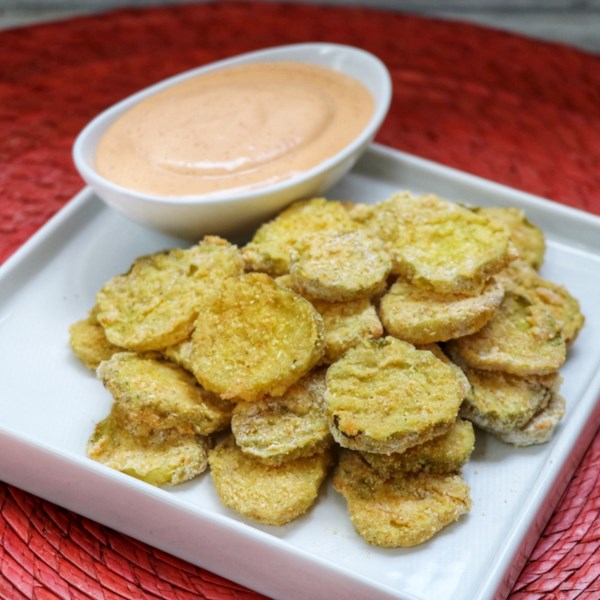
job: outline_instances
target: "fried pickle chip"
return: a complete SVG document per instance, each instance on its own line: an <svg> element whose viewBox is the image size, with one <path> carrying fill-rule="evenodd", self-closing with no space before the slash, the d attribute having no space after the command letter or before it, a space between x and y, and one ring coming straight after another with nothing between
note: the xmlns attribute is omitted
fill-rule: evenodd
<svg viewBox="0 0 600 600"><path fill-rule="evenodd" d="M343 449L333 477L334 488L345 497L350 518L357 532L370 544L387 548L412 547L424 542L469 511L471 504L469 488L461 474L446 474L420 473L407 475L397 474L389 478L382 477L362 459L359 453Z"/></svg>
<svg viewBox="0 0 600 600"><path fill-rule="evenodd" d="M71 349L76 356L88 369L95 370L101 362L110 358L114 353L123 351L123 348L115 345L108 341L103 328L98 322L94 315L91 315L72 324L69 328L69 341Z"/></svg>
<svg viewBox="0 0 600 600"><path fill-rule="evenodd" d="M277 285L271 277L262 273L250 273L239 277L226 280L215 294L204 296L199 305L200 313L192 339L193 344L191 356L193 373L203 386L227 399L254 401L266 395L280 396L320 361L324 351L324 334L322 318L308 301L292 291Z"/></svg>
<svg viewBox="0 0 600 600"><path fill-rule="evenodd" d="M541 277L533 268L523 261L519 260L514 262L497 276L506 288L532 297L543 304L546 309L557 322L561 330L563 337L569 346L573 343L584 324L585 318L581 312L579 302L568 291L564 286L555 283Z"/></svg>
<svg viewBox="0 0 600 600"><path fill-rule="evenodd" d="M474 449L475 437L473 427L470 421L458 418L447 434L442 435L420 445L412 447L401 453L384 454L368 453L361 453L363 459L383 477L387 479L398 474L424 472L441 474L458 472L468 460Z"/></svg>
<svg viewBox="0 0 600 600"><path fill-rule="evenodd" d="M352 214L374 235L380 237L385 243L394 263L393 272L422 287L432 289L441 294L474 294L480 292L485 282L516 257L507 228L497 221L492 221L467 209L433 195L416 196L409 193L400 193L383 202L372 206L371 210L356 211Z"/></svg>
<svg viewBox="0 0 600 600"><path fill-rule="evenodd" d="M471 388L470 384L462 369L455 361L451 360L440 346L439 344L431 343L417 346L417 349L422 350L426 350L432 352L435 356L446 364L452 369L459 380L460 386L461 396L464 400Z"/></svg>
<svg viewBox="0 0 600 600"><path fill-rule="evenodd" d="M146 436L167 430L175 430L184 435L198 434L207 435L225 428L229 425L233 408L232 404L201 388L191 374L175 364L152 357L139 355L129 352L114 354L108 361L101 363L97 370L98 377L113 396L118 414L127 415L127 425L135 436Z"/></svg>
<svg viewBox="0 0 600 600"><path fill-rule="evenodd" d="M417 345L443 341L477 332L492 318L503 299L504 291L502 285L492 279L487 282L482 292L473 296L440 294L417 286L399 278L381 299L379 306L379 314L386 331L394 336Z"/></svg>
<svg viewBox="0 0 600 600"><path fill-rule="evenodd" d="M290 273L297 287L304 293L310 296L331 302L341 302L354 300L360 298L370 297L384 290L387 277L391 269L391 260L381 240L373 237L361 230L351 232L323 231L302 236L294 245L291 255Z"/></svg>
<svg viewBox="0 0 600 600"><path fill-rule="evenodd" d="M274 219L260 227L252 239L241 251L248 270L264 272L274 276L282 275L289 272L291 250L296 243L303 235L316 232L330 230L341 232L355 231L359 226L349 217L348 210L344 203L323 198L315 198L308 200L298 201L282 212Z"/></svg>
<svg viewBox="0 0 600 600"><path fill-rule="evenodd" d="M257 522L269 525L282 525L304 514L315 502L319 489L331 463L331 454L327 451L308 457L303 457L278 465L267 464L245 454L237 447L233 436L229 436L209 452L210 473L217 492L223 504L240 514Z"/></svg>
<svg viewBox="0 0 600 600"><path fill-rule="evenodd" d="M348 302L332 303L324 301L314 300L313 304L323 319L325 330L325 340L326 344L324 362L333 363L343 356L347 350L355 346L364 339L377 339L383 335L383 327L375 309L369 299L360 299Z"/></svg>
<svg viewBox="0 0 600 600"><path fill-rule="evenodd" d="M156 486L175 485L191 479L205 471L207 467L208 440L205 436L172 434L144 437L135 436L122 420L112 414L98 423L88 443L87 450L89 457L112 468Z"/></svg>
<svg viewBox="0 0 600 600"><path fill-rule="evenodd" d="M477 213L486 217L491 220L497 220L503 223L509 230L511 239L519 254L519 258L535 269L539 269L543 261L546 249L545 238L543 232L526 218L524 211L515 207L479 207L474 209Z"/></svg>
<svg viewBox="0 0 600 600"><path fill-rule="evenodd" d="M226 278L243 273L243 261L236 247L218 237L208 236L199 244L189 249L173 249L137 259L127 273L113 278L97 293L98 320L104 328L107 338L114 344L130 350L141 351L160 350L186 339L192 332L198 313L197 300L213 285Z"/></svg>
<svg viewBox="0 0 600 600"><path fill-rule="evenodd" d="M383 453L401 452L447 432L455 421L464 393L464 383L455 370L431 352L417 349L408 343L389 336L378 340L365 340L350 350L328 369L326 395L328 420L333 437L342 447L368 452Z"/></svg>
<svg viewBox="0 0 600 600"><path fill-rule="evenodd" d="M172 346L165 348L161 353L164 357L188 371L191 372L192 368L191 353L193 345L191 337Z"/></svg>
<svg viewBox="0 0 600 600"><path fill-rule="evenodd" d="M364 339L380 338L383 334L383 328L374 305L368 297L346 302L328 302L305 295L323 319L325 336L325 351L323 362L332 363L339 359L346 351ZM294 284L289 274L278 277L276 280L278 284L301 293Z"/></svg>
<svg viewBox="0 0 600 600"><path fill-rule="evenodd" d="M231 428L237 444L244 453L259 459L275 464L285 462L303 456L310 456L322 451L330 446L332 441L325 412L324 394L325 390L325 370L321 369L310 373L288 389L283 396L276 398L268 397L253 403L241 402L235 406L232 417Z"/></svg>
<svg viewBox="0 0 600 600"><path fill-rule="evenodd" d="M539 376L520 377L496 371L485 371L462 367L471 385L471 389L464 401L460 411L461 416L471 421L482 429L492 433L506 433L522 427L532 418L534 414L545 407L560 384L560 378L557 373Z"/></svg>
<svg viewBox="0 0 600 600"><path fill-rule="evenodd" d="M447 342L447 346L454 355L467 366L477 369L500 371L519 376L542 375L556 371L564 364L566 357L566 345L561 333L561 328L542 303L531 296L507 290L502 303L492 319L480 330L473 334Z"/></svg>
<svg viewBox="0 0 600 600"><path fill-rule="evenodd" d="M564 398L557 393L552 393L550 400L547 406L541 409L535 414L531 420L522 427L511 431L498 433L497 437L506 443L521 447L546 443L551 439L557 427L564 416L566 404Z"/></svg>

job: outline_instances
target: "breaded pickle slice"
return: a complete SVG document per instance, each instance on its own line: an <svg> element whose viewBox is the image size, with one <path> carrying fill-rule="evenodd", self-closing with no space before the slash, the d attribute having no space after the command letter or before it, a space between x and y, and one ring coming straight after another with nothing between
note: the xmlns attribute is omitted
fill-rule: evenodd
<svg viewBox="0 0 600 600"><path fill-rule="evenodd" d="M424 472L441 474L458 472L468 460L473 451L475 442L475 435L472 423L459 417L448 432L420 445L412 447L401 453L384 454L368 453L361 453L363 459L383 477L388 478L398 474Z"/></svg>
<svg viewBox="0 0 600 600"><path fill-rule="evenodd" d="M108 341L103 328L93 314L74 323L69 328L69 341L71 349L80 361L89 369L95 370L101 362L110 358L114 353L123 351L123 348L115 345Z"/></svg>
<svg viewBox="0 0 600 600"><path fill-rule="evenodd" d="M529 296L507 290L502 303L492 319L479 331L471 335L448 341L447 346L455 356L469 367L486 370L500 371L519 376L542 375L556 371L564 364L566 357L566 345L559 325L542 303Z"/></svg>
<svg viewBox="0 0 600 600"><path fill-rule="evenodd" d="M133 435L130 429L119 419L115 419L112 413L98 424L88 443L87 450L89 457L112 468L156 486L175 485L191 479L205 471L207 467L208 440L205 436L175 434L171 433L148 437L140 437Z"/></svg>
<svg viewBox="0 0 600 600"><path fill-rule="evenodd" d="M510 290L527 295L542 303L546 309L557 322L564 338L568 345L573 343L584 324L585 318L581 312L578 300L573 297L565 287L550 281L542 277L531 267L523 261L519 260L514 262L500 273L498 277L505 287Z"/></svg>
<svg viewBox="0 0 600 600"><path fill-rule="evenodd" d="M349 217L347 208L344 203L322 198L315 198L296 202L279 214L276 218L260 227L252 239L241 251L248 270L264 272L274 276L282 275L289 272L292 248L303 235L316 232L330 230L345 232L353 231L358 228L357 224Z"/></svg>
<svg viewBox="0 0 600 600"><path fill-rule="evenodd" d="M408 343L389 336L378 340L365 340L350 350L328 369L326 395L328 420L333 437L343 447L368 452L385 453L400 452L448 432L455 421L464 393L464 382L454 369L429 351L419 350Z"/></svg>
<svg viewBox="0 0 600 600"><path fill-rule="evenodd" d="M297 287L304 293L310 296L331 302L343 302L372 296L384 289L392 264L388 253L380 240L371 236L362 230L341 233L334 231L323 231L302 236L292 248L290 272Z"/></svg>
<svg viewBox="0 0 600 600"><path fill-rule="evenodd" d="M535 269L539 269L544 259L546 247L544 234L541 230L527 219L523 210L515 207L478 207L473 210L491 220L495 219L503 223L509 230L511 239L519 254L519 258Z"/></svg>
<svg viewBox="0 0 600 600"><path fill-rule="evenodd" d="M368 298L348 302L330 303L325 301L313 300L313 304L323 319L325 330L325 340L326 344L324 362L333 363L343 356L345 352L356 345L364 339L377 339L383 335L383 327L375 308Z"/></svg>
<svg viewBox="0 0 600 600"><path fill-rule="evenodd" d="M462 367L471 385L471 389L464 401L460 411L461 416L468 419L484 430L494 433L508 432L524 426L537 412L548 404L551 396L560 386L560 378L557 373L541 376L520 377L497 371L485 371Z"/></svg>
<svg viewBox="0 0 600 600"><path fill-rule="evenodd" d="M277 285L271 277L262 273L251 273L224 281L217 293L203 297L199 305L200 313L192 339L193 345L191 356L193 373L203 386L227 399L254 401L266 395L280 396L320 361L324 351L324 334L322 318L308 301L294 292Z"/></svg>
<svg viewBox="0 0 600 600"><path fill-rule="evenodd" d="M267 464L243 453L236 445L233 436L229 436L209 452L210 473L217 492L223 504L240 514L254 521L269 525L282 525L304 514L314 503L331 462L331 454L327 451L308 457L303 457L277 465Z"/></svg>
<svg viewBox="0 0 600 600"><path fill-rule="evenodd" d="M459 380L461 395L464 399L471 387L469 382L461 367L456 364L456 362L452 361L442 349L439 344L431 343L417 346L417 349L422 350L426 350L432 352L435 356L446 364L452 369Z"/></svg>
<svg viewBox="0 0 600 600"><path fill-rule="evenodd" d="M323 362L332 363L339 359L346 351L364 339L380 338L383 334L383 327L376 310L370 299L366 298L345 302L330 302L305 296L312 304L323 319L325 335L325 351ZM282 275L275 280L278 284L297 291L289 275Z"/></svg>
<svg viewBox="0 0 600 600"><path fill-rule="evenodd" d="M226 278L238 275L243 272L243 261L236 247L219 238L208 236L199 244L189 249L176 249L147 256L137 259L127 273L113 278L97 293L98 319L104 328L108 339L114 344L130 350L141 351L160 350L184 340L191 334L198 312L197 306L198 298L214 285Z"/></svg>
<svg viewBox="0 0 600 600"><path fill-rule="evenodd" d="M232 404L201 388L191 374L173 363L152 357L139 355L129 352L122 352L114 355L98 367L97 373L99 378L115 399L117 413L128 415L128 426L136 436L147 436L164 430L175 430L183 435L197 434L206 435L225 428L229 425L233 408Z"/></svg>
<svg viewBox="0 0 600 600"><path fill-rule="evenodd" d="M413 547L426 541L470 510L471 504L469 488L461 474L436 474L430 473L396 474L389 478L382 477L356 452L343 449L334 474L333 482L335 489L343 495L346 501L350 518L357 532L370 544L386 548Z"/></svg>
<svg viewBox="0 0 600 600"><path fill-rule="evenodd" d="M373 206L370 211L365 210L357 217L374 235L379 237L385 242L394 263L393 271L417 285L432 289L442 294L474 294L480 291L485 281L499 271L515 258L514 248L509 242L509 233L505 226L497 221L492 221L461 206L432 195L415 196L409 193L398 193L387 200Z"/></svg>
<svg viewBox="0 0 600 600"><path fill-rule="evenodd" d="M497 437L506 443L521 447L546 443L551 439L557 427L565 414L565 408L566 404L564 399L559 393L552 393L549 403L534 415L532 419L522 427L511 431L498 433Z"/></svg>
<svg viewBox="0 0 600 600"><path fill-rule="evenodd" d="M161 353L164 357L188 371L192 372L192 365L191 354L193 345L191 337L179 343L164 349Z"/></svg>
<svg viewBox="0 0 600 600"><path fill-rule="evenodd" d="M275 464L285 462L303 456L310 456L322 451L330 446L332 441L325 412L325 370L321 369L310 373L294 384L279 398L266 397L256 402L242 402L237 404L233 412L231 426L237 444L245 454Z"/></svg>
<svg viewBox="0 0 600 600"><path fill-rule="evenodd" d="M473 296L440 294L414 285L400 277L380 300L379 311L381 320L387 332L394 336L417 345L444 341L476 332L490 320L501 303L504 295L504 290L501 284L492 279L486 283L481 293Z"/></svg>

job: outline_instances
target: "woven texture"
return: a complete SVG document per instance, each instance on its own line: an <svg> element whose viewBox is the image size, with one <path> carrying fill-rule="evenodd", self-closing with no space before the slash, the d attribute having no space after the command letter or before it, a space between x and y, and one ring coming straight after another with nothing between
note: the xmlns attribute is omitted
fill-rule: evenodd
<svg viewBox="0 0 600 600"><path fill-rule="evenodd" d="M142 87L183 70L246 51L281 44L322 40L358 45L378 55L389 66L395 93L390 113L377 139L382 143L569 205L600 215L600 58L562 46L542 43L465 24L444 22L367 9L229 2L119 12L0 33L0 261L6 259L82 187L69 156L76 133L99 111ZM260 598L257 594L12 487L0 483L0 598L112 598L189 599ZM510 595L511 600L546 598L600 598L600 436L596 436Z"/></svg>

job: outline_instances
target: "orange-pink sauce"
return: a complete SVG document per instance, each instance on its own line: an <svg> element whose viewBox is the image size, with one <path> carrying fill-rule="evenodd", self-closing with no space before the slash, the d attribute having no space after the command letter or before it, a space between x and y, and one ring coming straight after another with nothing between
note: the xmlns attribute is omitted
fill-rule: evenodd
<svg viewBox="0 0 600 600"><path fill-rule="evenodd" d="M293 62L278 62L241 65L204 74L175 85L142 101L126 112L111 125L99 142L95 159L98 173L124 187L161 196L183 196L211 194L262 187L286 179L310 169L338 152L358 136L372 117L375 102L368 90L357 80L326 67Z"/></svg>

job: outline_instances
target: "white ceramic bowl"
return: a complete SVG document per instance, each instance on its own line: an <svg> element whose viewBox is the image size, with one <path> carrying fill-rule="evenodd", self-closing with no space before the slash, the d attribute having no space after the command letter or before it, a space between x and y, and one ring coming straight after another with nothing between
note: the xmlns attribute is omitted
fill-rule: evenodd
<svg viewBox="0 0 600 600"><path fill-rule="evenodd" d="M81 176L104 202L132 220L167 234L194 240L204 234L235 235L266 220L293 200L322 194L348 172L373 138L387 113L391 98L391 80L385 65L374 55L354 47L324 43L310 43L277 47L250 53L204 66L165 80L133 95L106 110L89 123L77 137L73 150L74 162ZM117 185L98 174L94 166L96 147L102 135L113 121L135 104L153 94L189 78L221 68L239 64L272 61L298 61L325 66L352 76L368 88L375 100L374 113L366 128L347 147L308 171L275 184L251 190L207 196L164 197L147 194Z"/></svg>

